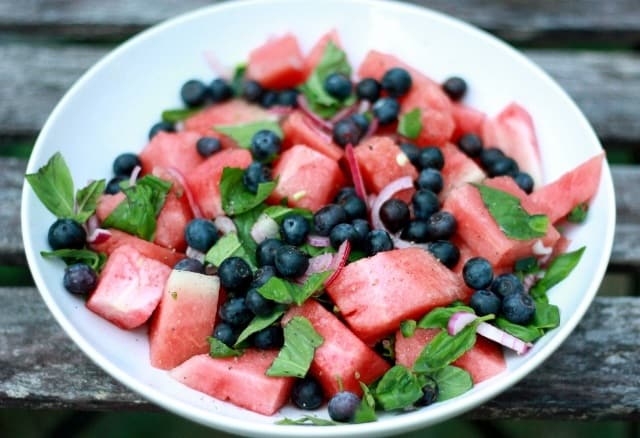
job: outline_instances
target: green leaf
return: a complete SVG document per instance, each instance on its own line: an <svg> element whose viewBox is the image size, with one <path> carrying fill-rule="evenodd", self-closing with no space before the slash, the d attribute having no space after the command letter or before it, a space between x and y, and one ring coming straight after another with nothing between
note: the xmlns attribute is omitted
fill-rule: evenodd
<svg viewBox="0 0 640 438"><path fill-rule="evenodd" d="M449 335L445 330L441 331L421 352L413 366L413 370L418 373L432 373L441 369L457 359L474 346L476 339L476 330L478 319L453 336Z"/></svg>
<svg viewBox="0 0 640 438"><path fill-rule="evenodd" d="M53 258L55 257L62 258L67 265L78 263L84 263L90 266L95 271L99 273L102 269L107 259L106 254L96 252L86 249L61 249L53 251L41 251L40 253L43 258Z"/></svg>
<svg viewBox="0 0 640 438"><path fill-rule="evenodd" d="M244 169L224 167L220 184L220 190L223 210L229 215L237 215L251 210L259 205L266 200L276 186L277 182L273 181L259 184L258 189L256 194L250 192L244 185L242 181Z"/></svg>
<svg viewBox="0 0 640 438"><path fill-rule="evenodd" d="M515 337L525 342L532 342L540 338L544 333L544 331L532 325L524 326L513 323L507 320L503 317L497 317L495 321L496 326L501 329Z"/></svg>
<svg viewBox="0 0 640 438"><path fill-rule="evenodd" d="M465 370L458 367L449 365L445 367L430 376L436 381L438 388L438 396L437 401L444 401L458 396L470 390L473 386L473 382L470 374Z"/></svg>
<svg viewBox="0 0 640 438"><path fill-rule="evenodd" d="M532 256L517 260L515 264L513 269L515 274L522 276L529 274L536 273L540 271L539 263L537 257Z"/></svg>
<svg viewBox="0 0 640 438"><path fill-rule="evenodd" d="M251 235L251 230L261 213L264 207L262 204L244 213L234 216L233 221L236 226L238 239L246 253L247 261L253 266L257 266L256 252L257 248L257 244Z"/></svg>
<svg viewBox="0 0 640 438"><path fill-rule="evenodd" d="M422 113L420 108L416 108L404 114L400 117L398 127L397 129L399 134L410 139L414 139L418 137L422 129L422 122L421 117Z"/></svg>
<svg viewBox="0 0 640 438"><path fill-rule="evenodd" d="M236 142L239 147L247 149L251 148L251 141L254 135L259 131L264 130L268 130L273 131L281 140L283 137L283 133L278 122L270 120L262 120L248 123L229 125L216 125L212 128L220 133L232 138Z"/></svg>
<svg viewBox="0 0 640 438"><path fill-rule="evenodd" d="M489 212L500 228L507 237L517 240L528 240L545 236L549 223L548 217L544 215L529 215L521 205L520 200L516 197L503 191L478 184L473 184L479 191L483 201Z"/></svg>
<svg viewBox="0 0 640 438"><path fill-rule="evenodd" d="M231 85L235 96L241 96L243 88L243 84L246 72L247 67L247 63L241 63L236 65L232 76Z"/></svg>
<svg viewBox="0 0 640 438"><path fill-rule="evenodd" d="M296 293L293 297L293 301L298 305L301 305L310 297L316 292L323 289L325 281L333 274L333 270L330 270L311 274L305 282L302 287L299 294L297 290Z"/></svg>
<svg viewBox="0 0 640 438"><path fill-rule="evenodd" d="M240 334L235 344L235 348L239 345L253 334L271 325L281 317L284 313L285 309L281 308L277 308L271 315L265 316L255 316L249 324Z"/></svg>
<svg viewBox="0 0 640 438"><path fill-rule="evenodd" d="M315 247L307 243L305 243L299 247L300 250L306 253L311 257L323 254L330 253L336 253L336 251L333 247L329 246L325 247Z"/></svg>
<svg viewBox="0 0 640 438"><path fill-rule="evenodd" d="M351 250L349 254L347 261L348 263L352 263L364 258L368 257L366 253L364 251L360 250Z"/></svg>
<svg viewBox="0 0 640 438"><path fill-rule="evenodd" d="M574 223L581 223L585 221L588 213L589 208L589 204L585 202L586 203L581 203L575 206L567 216L567 221Z"/></svg>
<svg viewBox="0 0 640 438"><path fill-rule="evenodd" d="M537 300L546 298L546 292L551 288L567 277L579 262L586 248L585 246L575 251L559 255L551 262L543 277L531 290L531 296Z"/></svg>
<svg viewBox="0 0 640 438"><path fill-rule="evenodd" d="M407 338L413 336L414 333L416 328L417 324L415 320L405 320L400 323L400 330L403 336L403 337Z"/></svg>
<svg viewBox="0 0 640 438"><path fill-rule="evenodd" d="M295 213L299 214L309 221L313 219L313 212L307 209L299 208L293 208L277 205L266 207L263 212L267 215L273 219L279 224L281 224L285 216L290 213Z"/></svg>
<svg viewBox="0 0 640 438"><path fill-rule="evenodd" d="M304 425L327 426L332 426L342 424L340 423L310 415L305 415L297 419L291 419L286 417L283 419L276 422L275 424L282 425Z"/></svg>
<svg viewBox="0 0 640 438"><path fill-rule="evenodd" d="M60 152L56 152L48 161L45 165L38 169L36 173L25 175L26 180L31 186L36 195L46 208L58 218L74 218L74 187L72 178L68 167Z"/></svg>
<svg viewBox="0 0 640 438"><path fill-rule="evenodd" d="M205 256L205 261L217 267L227 258L233 256L240 257L247 261L252 267L255 267L244 248L238 239L237 233L231 232L221 237L208 251Z"/></svg>
<svg viewBox="0 0 640 438"><path fill-rule="evenodd" d="M104 179L91 182L85 187L79 190L76 195L76 211L75 218L78 222L83 223L87 221L89 217L95 213L97 202L104 191L106 184Z"/></svg>
<svg viewBox="0 0 640 438"><path fill-rule="evenodd" d="M313 359L316 348L323 344L324 340L316 331L308 319L298 316L291 319L284 327L284 346L270 367L265 374L269 376L292 376L301 378L306 375Z"/></svg>
<svg viewBox="0 0 640 438"><path fill-rule="evenodd" d="M243 354L243 350L234 349L229 347L221 341L216 338L212 337L208 337L207 340L210 345L210 351L209 353L211 357L217 358L239 356Z"/></svg>
<svg viewBox="0 0 640 438"><path fill-rule="evenodd" d="M325 281L332 273L332 271L326 271L312 274L302 286L277 277L272 277L262 286L258 288L258 292L264 297L279 303L286 304L294 303L300 305L303 303L316 292L322 289Z"/></svg>
<svg viewBox="0 0 640 438"><path fill-rule="evenodd" d="M420 383L415 375L408 369L401 365L396 365L386 372L376 386L375 394L376 400L385 411L389 410L402 409L412 405L416 401L423 395Z"/></svg>
<svg viewBox="0 0 640 438"><path fill-rule="evenodd" d="M199 112L203 108L197 107L199 108L184 108L172 109L164 110L161 115L162 121L170 123L176 123L184 120Z"/></svg>
<svg viewBox="0 0 640 438"><path fill-rule="evenodd" d="M558 327L560 323L560 312L558 306L541 301L536 301L535 304L536 308L532 325L540 329L549 330Z"/></svg>
<svg viewBox="0 0 640 438"><path fill-rule="evenodd" d="M440 307L434 309L426 315L417 323L417 327L425 329L428 328L439 328L446 329L449 320L454 313L463 312L475 313L473 309L467 306L461 305L456 305L451 307Z"/></svg>
<svg viewBox="0 0 640 438"><path fill-rule="evenodd" d="M360 386L363 391L363 396L360 404L356 410L353 421L355 424L371 422L378 420L375 411L375 399L370 389L363 382L359 382Z"/></svg>

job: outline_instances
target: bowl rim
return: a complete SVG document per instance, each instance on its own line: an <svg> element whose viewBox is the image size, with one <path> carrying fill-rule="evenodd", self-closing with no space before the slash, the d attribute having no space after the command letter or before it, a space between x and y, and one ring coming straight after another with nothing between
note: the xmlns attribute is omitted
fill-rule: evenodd
<svg viewBox="0 0 640 438"><path fill-rule="evenodd" d="M23 185L21 204L21 226L26 257L36 285L49 310L67 334L93 362L121 383L146 399L170 411L209 427L219 428L233 433L267 436L298 436L302 433L308 437L350 435L358 434L374 436L405 432L446 420L476 407L511 387L535 369L561 345L578 324L591 304L606 271L613 244L615 221L615 197L610 169L607 163L602 172L601 183L608 199L606 222L609 226L605 231L603 247L607 256L601 258L589 288L574 313L562 322L553 339L518 369L506 373L500 385L483 387L473 394L463 395L454 407L448 405L434 406L427 415L420 415L419 411L407 413L379 422L342 425L338 428L295 426L245 422L214 412L203 415L195 414L189 404L172 398L157 388L146 386L119 368L93 347L64 315L57 305L37 265L38 252L29 232L30 205L29 200L33 195L26 181ZM201 16L223 10L242 9L265 3L280 4L294 3L298 0L245 0L205 6L163 21L137 34L115 48L86 71L68 90L52 111L38 137L27 166L27 172L35 172L40 164L39 151L67 103L78 90L106 65L133 46L141 43L168 29ZM593 129L582 112L564 90L539 67L511 46L486 32L459 19L425 7L388 0L346 0L364 7L384 7L421 15L467 32L489 44L507 52L516 62L525 63L538 79L556 90L567 105L574 109L584 130L592 137L596 144L601 145ZM322 0L328 3L343 3L345 0Z"/></svg>

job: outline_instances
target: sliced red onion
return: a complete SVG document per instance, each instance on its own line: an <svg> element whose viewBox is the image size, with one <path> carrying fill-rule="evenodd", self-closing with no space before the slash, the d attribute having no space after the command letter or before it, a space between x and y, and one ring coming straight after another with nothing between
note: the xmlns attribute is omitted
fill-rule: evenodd
<svg viewBox="0 0 640 438"><path fill-rule="evenodd" d="M396 234L390 234L391 238L394 244L394 248L398 249L409 248L421 248L426 251L428 251L428 245L423 243L418 243L409 241L402 239Z"/></svg>
<svg viewBox="0 0 640 438"><path fill-rule="evenodd" d="M213 52L209 50L205 50L203 53L204 58L209 67L215 75L221 78L229 79L231 76L229 69L223 65Z"/></svg>
<svg viewBox="0 0 640 438"><path fill-rule="evenodd" d="M325 120L321 117L312 111L305 96L301 92L297 97L297 102L299 107L302 112L306 115L318 126L329 131L332 131L333 127L332 123Z"/></svg>
<svg viewBox="0 0 640 438"><path fill-rule="evenodd" d="M267 110L268 112L277 116L286 116L290 114L293 110L293 108L285 106L278 105L272 107Z"/></svg>
<svg viewBox="0 0 640 438"><path fill-rule="evenodd" d="M181 132L185 130L185 125L184 121L179 121L174 124L174 130L177 132Z"/></svg>
<svg viewBox="0 0 640 438"><path fill-rule="evenodd" d="M328 237L315 235L308 235L307 240L308 243L312 246L321 248L330 246L330 240Z"/></svg>
<svg viewBox="0 0 640 438"><path fill-rule="evenodd" d="M277 222L272 218L266 214L262 213L258 218L252 227L250 233L255 242L259 244L260 243L269 238L275 238L278 234L279 230L279 226Z"/></svg>
<svg viewBox="0 0 640 438"><path fill-rule="evenodd" d="M367 112L371 107L371 103L367 100L361 100L359 105L358 108L358 113L363 114Z"/></svg>
<svg viewBox="0 0 640 438"><path fill-rule="evenodd" d="M194 195L187 183L185 178L181 171L173 167L169 167L167 170L178 182L182 186L187 199L188 204L195 218L203 218L204 216L197 203Z"/></svg>
<svg viewBox="0 0 640 438"><path fill-rule="evenodd" d="M334 254L329 253L325 253L309 258L309 266L305 273L300 277L296 279L296 282L300 284L304 284L312 274L326 271L333 268L331 268L334 258Z"/></svg>
<svg viewBox="0 0 640 438"><path fill-rule="evenodd" d="M351 144L347 144L345 148L345 155L354 184L355 190L357 195L362 199L367 199L367 195L361 171L359 165L355 156L355 152L353 147Z"/></svg>
<svg viewBox="0 0 640 438"><path fill-rule="evenodd" d="M374 117L370 122L369 125L368 129L363 138L364 139L368 138L374 135L378 128L379 124L377 118Z"/></svg>
<svg viewBox="0 0 640 438"><path fill-rule="evenodd" d="M232 219L226 216L219 216L214 220L214 224L219 231L224 235L228 234L232 232L237 232L236 226Z"/></svg>
<svg viewBox="0 0 640 438"><path fill-rule="evenodd" d="M329 121L332 125L341 120L348 117L353 114L357 112L358 108L358 105L359 104L355 103L352 105L344 108L335 114Z"/></svg>
<svg viewBox="0 0 640 438"><path fill-rule="evenodd" d="M87 242L91 244L98 244L103 243L109 239L112 235L110 231L102 228L95 228L87 237Z"/></svg>
<svg viewBox="0 0 640 438"><path fill-rule="evenodd" d="M186 256L192 259L198 260L199 262L204 263L205 259L205 253L202 252L191 247L187 247L186 252L185 251Z"/></svg>
<svg viewBox="0 0 640 438"><path fill-rule="evenodd" d="M534 242L534 243L532 247L532 251L534 255L539 256L544 256L549 255L553 252L553 248L544 246L543 241L539 239Z"/></svg>
<svg viewBox="0 0 640 438"><path fill-rule="evenodd" d="M528 292L540 279L544 277L544 271L540 271L540 272L525 275L522 281L524 287L526 292Z"/></svg>
<svg viewBox="0 0 640 438"><path fill-rule="evenodd" d="M304 124L316 134L323 142L328 143L332 143L332 137L322 129L315 124L310 118L303 114L302 120Z"/></svg>
<svg viewBox="0 0 640 438"><path fill-rule="evenodd" d="M130 174L129 184L130 186L134 186L142 169L141 170L141 166L137 165L136 165L132 171L131 176Z"/></svg>
<svg viewBox="0 0 640 438"><path fill-rule="evenodd" d="M350 254L351 246L349 241L345 240L338 249L338 252L334 255L330 269L334 269L333 273L325 282L325 286L329 286L337 277L347 262L348 258Z"/></svg>
<svg viewBox="0 0 640 438"><path fill-rule="evenodd" d="M485 322L480 322L477 327L477 333L504 346L513 350L519 355L526 353L533 345L523 341L492 325ZM461 330L475 320L477 316L471 313L465 312L456 312L450 318L447 329L449 334L453 336L460 332Z"/></svg>
<svg viewBox="0 0 640 438"><path fill-rule="evenodd" d="M374 229L381 229L387 231L380 217L380 210L383 204L396 193L413 187L413 181L410 176L406 176L394 180L382 189L373 203L371 214L372 224Z"/></svg>

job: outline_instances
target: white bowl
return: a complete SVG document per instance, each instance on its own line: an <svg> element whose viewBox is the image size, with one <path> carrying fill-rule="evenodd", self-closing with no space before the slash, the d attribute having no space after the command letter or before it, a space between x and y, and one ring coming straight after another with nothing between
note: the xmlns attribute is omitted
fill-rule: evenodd
<svg viewBox="0 0 640 438"><path fill-rule="evenodd" d="M27 168L34 173L55 151L61 151L70 166L77 187L90 179L110 175L111 160L120 152L140 150L144 146L149 127L159 119L160 110L180 106L178 89L187 78L212 79L212 74L202 54L210 50L227 67L245 60L250 50L270 36L290 31L297 35L306 50L321 35L333 27L338 30L353 65L358 65L368 48L389 51L439 81L455 73L467 79L470 89L467 102L493 115L511 101L517 101L530 111L535 121L543 158L545 181L549 181L602 150L590 125L570 98L545 73L513 49L485 33L455 19L416 6L366 0L327 0L319 1L272 0L225 3L184 15L149 29L119 47L89 70L69 91L55 109L40 134ZM588 245L581 262L569 279L550 292L551 301L561 307L562 325L542 338L525 357L508 356L508 372L479 385L461 397L410 413L383 416L378 422L337 427L280 426L273 423L280 417L265 417L216 400L185 387L149 365L146 330L122 331L84 308L83 301L66 292L61 285L63 262L41 258L38 252L47 248L46 233L54 219L27 186L23 192L22 225L27 259L43 299L66 332L94 362L125 385L164 408L205 425L244 435L279 436L380 436L407 431L439 422L468 410L492 398L534 370L564 341L586 312L605 273L612 246L615 216L613 185L607 166L586 223L570 231L571 248ZM287 406L281 414L298 418L303 412Z"/></svg>

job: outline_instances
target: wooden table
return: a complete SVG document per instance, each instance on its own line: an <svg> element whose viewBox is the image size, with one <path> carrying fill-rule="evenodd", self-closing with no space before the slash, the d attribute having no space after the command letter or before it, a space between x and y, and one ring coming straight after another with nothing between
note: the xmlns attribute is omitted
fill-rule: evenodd
<svg viewBox="0 0 640 438"><path fill-rule="evenodd" d="M559 82L568 91L588 117L612 159L625 159L629 164L612 166L617 195L618 224L608 277L621 279L634 292L638 292L637 271L640 261L640 165L637 157L640 146L640 56L636 50L640 48L640 3L636 0L534 0L526 1L473 0L415 1L471 22L515 44ZM60 97L85 70L125 38L161 20L209 3L203 0L66 0L0 0L0 206L0 266L20 267L26 265L19 224L20 198L26 161L18 157L27 153L44 121ZM482 419L515 418L597 420L603 419L640 420L640 296L627 296L617 283L607 282L603 293L616 297L598 296L582 323L565 343L537 372L494 400L470 413L468 417ZM113 380L93 364L70 341L50 315L34 287L9 287L0 277L0 282L0 341L0 406L40 409L113 410L155 409L152 405Z"/></svg>

